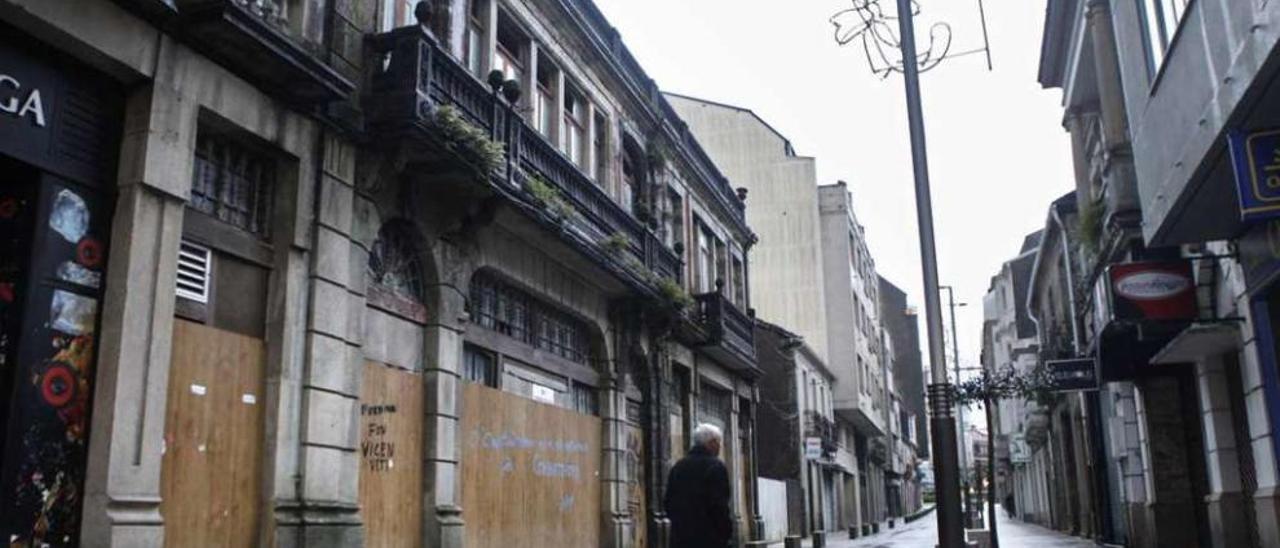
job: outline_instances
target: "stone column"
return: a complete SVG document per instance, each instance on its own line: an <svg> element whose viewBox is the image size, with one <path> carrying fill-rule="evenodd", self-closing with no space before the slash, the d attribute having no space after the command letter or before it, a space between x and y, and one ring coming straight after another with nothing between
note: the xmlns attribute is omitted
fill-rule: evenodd
<svg viewBox="0 0 1280 548"><path fill-rule="evenodd" d="M1233 421L1246 419L1242 417L1233 417L1227 380L1222 359L1216 356L1203 359L1195 365L1205 443L1204 449L1207 467L1210 493L1205 501L1209 517L1209 525L1215 546L1243 546L1248 544L1245 519L1243 495Z"/></svg>
<svg viewBox="0 0 1280 548"><path fill-rule="evenodd" d="M740 411L738 394L735 386L731 394L730 409L727 425L724 434L721 456L728 470L730 485L730 508L731 522L734 527L734 539L746 539L745 528L745 520L740 511L739 502L742 496L740 482L742 461L741 460L741 431L738 418Z"/></svg>
<svg viewBox="0 0 1280 548"><path fill-rule="evenodd" d="M635 527L645 528L643 515L635 519L629 514L629 496L627 472L627 455L626 394L624 388L624 377L619 371L617 358L607 361L607 369L602 376L600 390L602 429L602 484L604 501L602 518L606 527L605 548L630 548Z"/></svg>
<svg viewBox="0 0 1280 548"><path fill-rule="evenodd" d="M1260 546L1280 546L1280 480L1278 476L1274 440L1272 434L1273 425L1268 414L1270 407L1280 403L1267 400L1263 384L1277 382L1275 365L1266 363L1262 357L1262 345L1267 343L1256 339L1254 324L1260 321L1256 314L1261 313L1250 306L1250 296L1242 290L1243 275L1237 265L1229 275L1238 291L1236 310L1245 315L1246 321L1241 327L1244 339L1240 352L1241 385L1249 427L1248 432L1256 475L1255 510ZM1280 318L1270 318L1272 328ZM1259 302L1259 308L1265 311L1265 304Z"/></svg>
<svg viewBox="0 0 1280 548"><path fill-rule="evenodd" d="M281 359L280 375L268 375L277 404L273 495L275 500L275 543L281 547L340 546L363 545L364 537L358 501L358 402L363 366L360 347L362 338L364 264L353 264L353 257L363 257L352 243L355 148L333 133L322 136L320 172L314 175L319 193L315 219L311 228L310 251L286 245L289 256L284 258L287 292L306 291L306 310L287 314L300 329L304 349L299 359Z"/></svg>
<svg viewBox="0 0 1280 548"><path fill-rule="evenodd" d="M1131 143L1128 132L1129 128L1116 39L1108 0L1088 0L1085 16L1089 26L1089 36L1094 53L1093 57L1101 116L1102 137L1106 152L1103 158L1102 176L1108 189L1106 206L1108 215L1121 215L1126 223L1140 222L1140 206Z"/></svg>
<svg viewBox="0 0 1280 548"><path fill-rule="evenodd" d="M100 343L85 490L82 546L162 546L164 530L160 512L161 477L177 258L185 204L191 179L191 160L195 139L196 105L184 100L176 91L161 84L138 89L128 98L119 172L119 193L112 227L110 258L105 282L108 289L102 304Z"/></svg>
<svg viewBox="0 0 1280 548"><path fill-rule="evenodd" d="M439 286L434 289L439 297L427 301L438 303L439 311L432 323L426 326L423 376L425 399L423 472L424 486L423 500L424 546L446 548L461 548L464 544L465 509L461 506L461 477L462 439L459 423L461 415L461 378L464 328L463 318L467 318L463 296ZM439 281L464 291L468 284L462 278L444 278ZM446 259L437 257L440 272L471 271L449 265Z"/></svg>

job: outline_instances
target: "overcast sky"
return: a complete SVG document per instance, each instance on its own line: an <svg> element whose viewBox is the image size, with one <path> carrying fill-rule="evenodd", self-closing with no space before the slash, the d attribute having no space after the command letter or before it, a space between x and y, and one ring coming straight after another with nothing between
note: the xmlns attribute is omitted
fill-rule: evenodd
<svg viewBox="0 0 1280 548"><path fill-rule="evenodd" d="M595 0L641 63L662 89L752 109L790 139L799 155L817 157L819 184L848 181L879 272L906 290L921 314L921 333L924 338L922 285L909 142L901 76L881 79L870 72L862 47L836 45L829 19L835 12L851 7L851 0ZM970 304L957 312L961 360L967 366L979 363L983 296L1003 262L1015 256L1025 235L1044 226L1049 202L1072 188L1069 140L1062 126L1061 91L1042 89L1036 81L1045 0L985 0L995 69L989 73L982 55L954 58L922 76L941 282L957 287L957 299ZM927 36L926 27L941 20L953 25L953 52L982 47L977 0L922 0L917 35ZM894 0L881 0L891 14Z"/></svg>

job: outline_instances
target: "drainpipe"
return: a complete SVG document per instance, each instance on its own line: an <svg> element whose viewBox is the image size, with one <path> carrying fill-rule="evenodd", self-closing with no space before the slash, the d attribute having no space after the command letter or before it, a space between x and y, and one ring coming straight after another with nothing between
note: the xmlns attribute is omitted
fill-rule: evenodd
<svg viewBox="0 0 1280 548"><path fill-rule="evenodd" d="M1088 432L1094 466L1093 481L1094 494L1093 499L1096 503L1094 510L1094 517L1095 536L1108 540L1113 536L1110 515L1110 493L1108 489L1106 472L1107 462L1104 444L1099 387L1099 391L1091 391L1082 395L1089 418L1087 422ZM1075 356L1079 356L1081 352L1079 321L1075 291L1075 280L1070 253L1069 234L1056 207L1051 207L1052 218L1062 234L1063 257L1067 268L1068 292L1072 333L1073 352Z"/></svg>
<svg viewBox="0 0 1280 548"><path fill-rule="evenodd" d="M1072 334L1072 346L1074 354L1079 355L1080 349L1080 340L1077 311L1077 304L1075 292L1075 278L1071 254L1068 230L1062 220L1056 205L1052 205L1050 209L1052 221L1059 227L1061 235L1061 241L1064 265L1066 270L1069 307L1069 318Z"/></svg>

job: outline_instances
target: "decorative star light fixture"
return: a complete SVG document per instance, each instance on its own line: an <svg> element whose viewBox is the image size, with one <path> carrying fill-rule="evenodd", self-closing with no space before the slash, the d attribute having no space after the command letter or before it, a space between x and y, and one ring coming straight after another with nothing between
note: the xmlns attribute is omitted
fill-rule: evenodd
<svg viewBox="0 0 1280 548"><path fill-rule="evenodd" d="M835 28L834 37L837 43L843 46L860 40L871 71L883 79L896 72L901 73L904 68L898 18L901 14L887 15L879 0L851 0L853 7L839 11L829 19ZM985 21L985 13L980 0L979 5L982 21L984 46L978 49L952 54L952 28L947 22L936 22L930 26L928 47L919 49L915 61L920 72L931 70L940 64L945 59L978 53L986 53L990 69L990 56ZM918 17L922 11L917 0L911 0L911 17Z"/></svg>

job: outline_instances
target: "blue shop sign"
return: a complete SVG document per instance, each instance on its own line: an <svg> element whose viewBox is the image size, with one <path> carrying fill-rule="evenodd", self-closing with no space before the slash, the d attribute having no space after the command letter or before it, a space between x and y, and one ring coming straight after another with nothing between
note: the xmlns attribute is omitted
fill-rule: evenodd
<svg viewBox="0 0 1280 548"><path fill-rule="evenodd" d="M1232 132L1228 137L1236 179L1242 221L1246 223L1269 219L1280 218L1280 130L1273 129L1250 133Z"/></svg>

